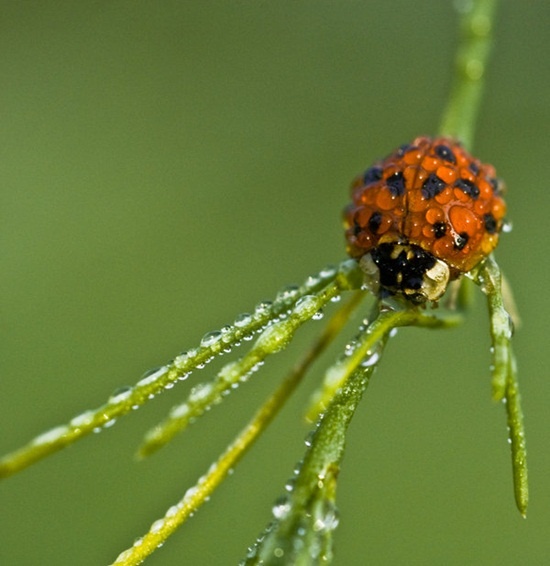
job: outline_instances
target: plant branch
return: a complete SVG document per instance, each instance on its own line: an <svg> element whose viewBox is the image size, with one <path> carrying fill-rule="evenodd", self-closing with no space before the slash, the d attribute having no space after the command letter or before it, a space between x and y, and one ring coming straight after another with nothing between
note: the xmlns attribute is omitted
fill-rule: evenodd
<svg viewBox="0 0 550 566"><path fill-rule="evenodd" d="M249 422L219 458L199 480L195 486L189 489L181 500L167 511L164 517L154 522L147 534L137 540L134 545L120 554L113 564L120 566L133 566L139 564L159 546L203 504L266 428L299 384L310 366L337 336L353 311L359 304L365 293L355 292L350 298L333 316L323 331L303 357L286 377L276 390L264 403Z"/></svg>
<svg viewBox="0 0 550 566"><path fill-rule="evenodd" d="M477 0L461 3L464 7L461 14L460 29L460 38L455 61L455 69L451 91L448 103L443 115L439 130L441 134L453 137L461 141L467 148L471 149L483 90L487 64L492 42L491 36L495 17L497 0Z"/></svg>

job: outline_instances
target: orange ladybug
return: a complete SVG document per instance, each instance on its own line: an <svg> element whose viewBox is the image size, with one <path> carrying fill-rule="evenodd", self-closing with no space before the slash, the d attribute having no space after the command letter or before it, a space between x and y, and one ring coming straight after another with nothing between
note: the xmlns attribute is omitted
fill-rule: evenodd
<svg viewBox="0 0 550 566"><path fill-rule="evenodd" d="M502 197L503 185L497 178L493 166L482 163L465 151L459 142L445 137L432 138L418 137L411 143L402 146L354 180L352 187L352 203L345 208L344 216L348 254L358 260L365 274L367 287L381 296L399 295L416 304L438 300L444 293L449 283L469 271L491 253L496 246L503 226L506 206Z"/></svg>

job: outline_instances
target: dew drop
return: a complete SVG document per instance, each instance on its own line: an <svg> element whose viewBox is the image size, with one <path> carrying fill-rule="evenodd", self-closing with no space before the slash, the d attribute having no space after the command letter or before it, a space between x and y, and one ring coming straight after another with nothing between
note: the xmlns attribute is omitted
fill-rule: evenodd
<svg viewBox="0 0 550 566"><path fill-rule="evenodd" d="M301 317L315 316L314 315L318 310L318 304L315 295L305 295L296 302L294 309L294 313Z"/></svg>
<svg viewBox="0 0 550 566"><path fill-rule="evenodd" d="M354 339L353 339L345 345L344 354L344 356L348 357L351 356L357 347L358 346L358 342Z"/></svg>
<svg viewBox="0 0 550 566"><path fill-rule="evenodd" d="M205 334L201 340L200 345L201 347L206 348L212 347L220 341L222 337L222 333L219 331L213 331Z"/></svg>
<svg viewBox="0 0 550 566"><path fill-rule="evenodd" d="M318 310L320 311L315 312L312 317L312 320L320 320L323 318L324 314L322 310Z"/></svg>
<svg viewBox="0 0 550 566"><path fill-rule="evenodd" d="M353 259L349 259L344 261L339 264L338 269L339 273L341 273L347 276L349 273L354 272L358 270L358 262Z"/></svg>
<svg viewBox="0 0 550 566"><path fill-rule="evenodd" d="M193 487L187 489L187 490L184 495L184 501L188 501L193 498L194 498L197 492L198 492L198 488L197 486L193 486ZM203 480L204 482L204 478L202 475L200 479L199 477L199 485Z"/></svg>
<svg viewBox="0 0 550 566"><path fill-rule="evenodd" d="M280 290L276 297L276 302L281 302L286 304L290 303L298 296L299 292L299 288L295 285L290 285Z"/></svg>
<svg viewBox="0 0 550 566"><path fill-rule="evenodd" d="M165 515L165 517L170 518L174 516L178 513L179 509L178 505L172 505L167 511Z"/></svg>
<svg viewBox="0 0 550 566"><path fill-rule="evenodd" d="M341 295L335 295L329 300L333 303L337 303L341 301Z"/></svg>
<svg viewBox="0 0 550 566"><path fill-rule="evenodd" d="M333 278L337 274L338 270L337 266L331 265L327 265L319 274L320 278L325 279Z"/></svg>
<svg viewBox="0 0 550 566"><path fill-rule="evenodd" d="M380 357L379 353L377 352L372 353L374 354L369 355L369 354L362 360L361 365L363 367L370 367L374 365L379 361Z"/></svg>
<svg viewBox="0 0 550 566"><path fill-rule="evenodd" d="M49 444L58 441L62 437L69 432L69 427L65 425L61 425L51 429L38 436L33 439L32 444L37 445Z"/></svg>
<svg viewBox="0 0 550 566"><path fill-rule="evenodd" d="M311 290L312 289L319 285L321 281L321 277L319 276L310 276L306 279L305 284L304 284L306 288Z"/></svg>
<svg viewBox="0 0 550 566"><path fill-rule="evenodd" d="M338 513L333 504L328 505L323 516L317 518L314 523L313 528L316 532L329 532L334 530L338 526L339 522L339 518Z"/></svg>
<svg viewBox="0 0 550 566"><path fill-rule="evenodd" d="M189 359L187 351L184 351L179 354L176 357L173 362L176 366L177 367L182 365L186 363Z"/></svg>
<svg viewBox="0 0 550 566"><path fill-rule="evenodd" d="M159 519L154 522L153 523L150 528L150 532L154 534L157 533L163 528L164 524L164 519Z"/></svg>
<svg viewBox="0 0 550 566"><path fill-rule="evenodd" d="M89 410L82 413L74 417L70 422L70 427L78 428L90 425L93 420L94 415L93 411Z"/></svg>
<svg viewBox="0 0 550 566"><path fill-rule="evenodd" d="M333 530L338 526L339 522L339 516L338 512L334 507L332 510L328 511L327 512L325 516L325 528L328 530Z"/></svg>
<svg viewBox="0 0 550 566"><path fill-rule="evenodd" d="M189 412L189 407L187 403L183 403L181 404L176 406L171 409L169 414L171 419L180 419L186 416Z"/></svg>
<svg viewBox="0 0 550 566"><path fill-rule="evenodd" d="M212 388L212 384L203 383L205 384L200 384L194 387L191 391L189 397L189 403L196 403L205 399L211 392Z"/></svg>
<svg viewBox="0 0 550 566"><path fill-rule="evenodd" d="M130 558L133 553L132 549L128 549L119 554L115 561L115 565L117 563L124 563Z"/></svg>
<svg viewBox="0 0 550 566"><path fill-rule="evenodd" d="M235 318L234 324L237 328L241 328L249 325L252 321L252 316L248 313L242 313Z"/></svg>
<svg viewBox="0 0 550 566"><path fill-rule="evenodd" d="M229 325L224 325L220 330L222 336L221 337L222 342L227 343L232 341L234 337L234 331L233 327Z"/></svg>
<svg viewBox="0 0 550 566"><path fill-rule="evenodd" d="M111 404L117 404L122 402L128 399L132 395L133 388L129 386L125 386L116 390L109 398L108 403Z"/></svg>
<svg viewBox="0 0 550 566"><path fill-rule="evenodd" d="M255 310L255 315L268 315L271 310L273 305L272 301L262 301L256 305Z"/></svg>
<svg viewBox="0 0 550 566"><path fill-rule="evenodd" d="M152 368L144 372L144 373L142 376L142 378L147 378L152 376L164 369L165 369L165 366L160 366L158 367Z"/></svg>
<svg viewBox="0 0 550 566"><path fill-rule="evenodd" d="M256 557L257 553L257 549L256 546L252 546L247 549L246 559L252 559ZM258 539L257 543L261 542L260 541L260 539Z"/></svg>
<svg viewBox="0 0 550 566"><path fill-rule="evenodd" d="M138 387L141 387L153 384L155 382L162 376L167 372L167 366L162 366L149 370L144 374L142 378L137 384Z"/></svg>
<svg viewBox="0 0 550 566"><path fill-rule="evenodd" d="M502 232L505 233L509 233L512 231L513 227L512 221L506 220L503 223L502 228Z"/></svg>
<svg viewBox="0 0 550 566"><path fill-rule="evenodd" d="M288 514L292 508L290 502L289 498L284 495L278 499L273 506L271 510L275 519L284 519Z"/></svg>

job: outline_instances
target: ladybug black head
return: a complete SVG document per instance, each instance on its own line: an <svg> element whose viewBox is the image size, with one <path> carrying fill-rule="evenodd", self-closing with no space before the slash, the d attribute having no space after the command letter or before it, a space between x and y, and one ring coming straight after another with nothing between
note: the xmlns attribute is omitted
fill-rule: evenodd
<svg viewBox="0 0 550 566"><path fill-rule="evenodd" d="M414 244L392 243L384 243L379 245L361 259L360 264L366 276L366 286L380 296L399 295L416 304L421 304L427 301L436 301L445 293L450 277L450 271L448 265L420 247Z"/></svg>

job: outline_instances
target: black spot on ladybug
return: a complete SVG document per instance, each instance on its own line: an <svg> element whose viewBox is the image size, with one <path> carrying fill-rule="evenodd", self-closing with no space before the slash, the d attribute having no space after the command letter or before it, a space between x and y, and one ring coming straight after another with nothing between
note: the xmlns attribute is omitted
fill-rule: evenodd
<svg viewBox="0 0 550 566"><path fill-rule="evenodd" d="M446 224L442 222L437 222L433 224L433 228L434 236L437 240L441 238L445 235L447 228Z"/></svg>
<svg viewBox="0 0 550 566"><path fill-rule="evenodd" d="M464 249L469 239L468 233L462 232L455 237L454 245L455 249L460 250Z"/></svg>
<svg viewBox="0 0 550 566"><path fill-rule="evenodd" d="M403 155L413 147L409 144L403 144L397 149L396 154L399 157L403 157Z"/></svg>
<svg viewBox="0 0 550 566"><path fill-rule="evenodd" d="M382 215L380 212L376 211L371 216L368 222L368 229L374 234L376 234L380 226L382 219Z"/></svg>
<svg viewBox="0 0 550 566"><path fill-rule="evenodd" d="M473 161L469 164L469 168L471 172L475 175L478 175L479 173L479 167L477 163Z"/></svg>
<svg viewBox="0 0 550 566"><path fill-rule="evenodd" d="M373 166L365 172L363 180L366 185L376 182L382 179L383 171L382 167L377 166Z"/></svg>
<svg viewBox="0 0 550 566"><path fill-rule="evenodd" d="M479 188L472 182L466 179L459 179L455 182L454 186L462 190L466 195L470 196L474 200L478 198L480 193Z"/></svg>
<svg viewBox="0 0 550 566"><path fill-rule="evenodd" d="M493 234L497 232L498 227L497 222L493 215L490 213L488 213L484 215L484 224L485 228L488 233Z"/></svg>
<svg viewBox="0 0 550 566"><path fill-rule="evenodd" d="M386 183L389 188L392 195L395 196L400 196L404 194L405 190L404 178L402 172L398 171L386 179Z"/></svg>
<svg viewBox="0 0 550 566"><path fill-rule="evenodd" d="M422 186L422 196L427 199L431 199L443 191L446 185L444 181L432 172L424 182Z"/></svg>
<svg viewBox="0 0 550 566"><path fill-rule="evenodd" d="M452 164L456 164L456 158L454 154L450 148L445 145L442 144L435 146L434 150L437 156L446 161Z"/></svg>

